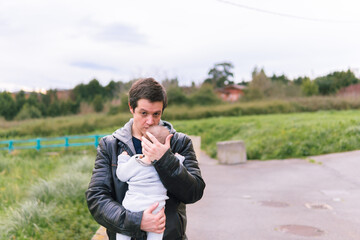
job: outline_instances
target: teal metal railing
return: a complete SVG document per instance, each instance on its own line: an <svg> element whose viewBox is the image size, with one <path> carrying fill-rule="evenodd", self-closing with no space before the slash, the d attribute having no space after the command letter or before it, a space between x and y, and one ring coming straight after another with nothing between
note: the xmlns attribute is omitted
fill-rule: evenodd
<svg viewBox="0 0 360 240"><path fill-rule="evenodd" d="M0 141L0 150L7 150L10 152L17 149L34 149L39 150L45 148L50 148L63 147L67 148L70 147L89 146L94 145L92 146L97 147L99 143L99 139L107 135L88 135L86 136L67 136L51 138L40 138L24 140L12 140Z"/></svg>

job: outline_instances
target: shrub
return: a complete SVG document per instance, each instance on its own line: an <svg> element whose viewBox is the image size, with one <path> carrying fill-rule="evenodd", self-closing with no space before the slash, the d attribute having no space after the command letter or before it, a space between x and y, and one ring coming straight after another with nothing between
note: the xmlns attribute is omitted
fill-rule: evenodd
<svg viewBox="0 0 360 240"><path fill-rule="evenodd" d="M219 104L221 101L217 96L214 91L211 85L204 84L204 85L195 92L189 96L190 100L189 98L190 105L210 105Z"/></svg>
<svg viewBox="0 0 360 240"><path fill-rule="evenodd" d="M120 98L120 105L112 106L110 106L110 109L108 113L110 115L114 115L123 112L127 112L129 111L128 100L128 95L126 94L122 94Z"/></svg>
<svg viewBox="0 0 360 240"><path fill-rule="evenodd" d="M41 118L42 116L41 112L37 107L30 105L27 103L25 103L18 114L17 114L15 118L16 120L20 120L36 118Z"/></svg>
<svg viewBox="0 0 360 240"><path fill-rule="evenodd" d="M104 106L104 101L101 95L96 95L94 98L93 102L94 110L97 112L101 112L103 110Z"/></svg>
<svg viewBox="0 0 360 240"><path fill-rule="evenodd" d="M167 90L168 104L171 105L177 105L188 104L189 101L188 98L179 87L171 87L171 88Z"/></svg>

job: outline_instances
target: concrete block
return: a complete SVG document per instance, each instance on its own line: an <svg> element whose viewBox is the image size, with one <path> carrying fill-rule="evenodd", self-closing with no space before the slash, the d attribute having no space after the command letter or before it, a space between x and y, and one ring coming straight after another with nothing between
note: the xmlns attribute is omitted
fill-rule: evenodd
<svg viewBox="0 0 360 240"><path fill-rule="evenodd" d="M191 135L189 136L192 142L194 149L198 162L199 162L201 151L201 137L199 136L193 136Z"/></svg>
<svg viewBox="0 0 360 240"><path fill-rule="evenodd" d="M217 142L217 157L219 161L219 163L224 164L232 164L245 163L247 160L245 144L243 141L225 141L223 142Z"/></svg>

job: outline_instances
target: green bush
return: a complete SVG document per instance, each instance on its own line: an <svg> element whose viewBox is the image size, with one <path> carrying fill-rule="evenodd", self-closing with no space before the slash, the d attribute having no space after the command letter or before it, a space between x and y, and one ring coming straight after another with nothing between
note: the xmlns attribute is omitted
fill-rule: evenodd
<svg viewBox="0 0 360 240"><path fill-rule="evenodd" d="M210 85L204 84L204 85L192 94L189 97L189 101L190 105L205 105L209 106L210 105L219 104L221 101L215 93L212 86Z"/></svg>
<svg viewBox="0 0 360 240"><path fill-rule="evenodd" d="M95 110L97 112L101 112L103 110L104 106L104 101L101 95L96 95L93 100L94 111Z"/></svg>
<svg viewBox="0 0 360 240"><path fill-rule="evenodd" d="M36 118L41 118L42 116L41 112L37 107L29 105L28 103L27 103L23 105L23 106L19 112L16 116L15 118L16 120L20 120Z"/></svg>
<svg viewBox="0 0 360 240"><path fill-rule="evenodd" d="M168 104L171 105L178 105L189 104L189 100L187 96L183 93L182 89L178 87L172 87L167 90Z"/></svg>
<svg viewBox="0 0 360 240"><path fill-rule="evenodd" d="M120 105L112 106L111 105L108 114L109 115L113 115L118 114L123 112L127 112L129 111L128 100L128 95L126 94L122 94L120 98Z"/></svg>

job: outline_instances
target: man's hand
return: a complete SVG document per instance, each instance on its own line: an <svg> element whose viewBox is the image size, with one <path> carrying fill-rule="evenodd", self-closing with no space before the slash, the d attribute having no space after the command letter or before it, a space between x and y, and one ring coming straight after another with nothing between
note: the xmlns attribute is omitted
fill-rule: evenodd
<svg viewBox="0 0 360 240"><path fill-rule="evenodd" d="M172 134L168 135L166 139L165 144L160 143L150 132L146 132L146 133L150 139L151 139L152 143L147 139L143 136L142 139L142 150L144 155L148 157L149 161L152 162L155 160L159 160L165 153L170 147L170 142L171 138L173 135Z"/></svg>
<svg viewBox="0 0 360 240"><path fill-rule="evenodd" d="M165 229L166 217L164 212L164 208L163 208L156 214L152 214L153 211L158 207L159 203L155 203L143 212L143 216L141 222L140 229L147 232L162 233L163 233Z"/></svg>

